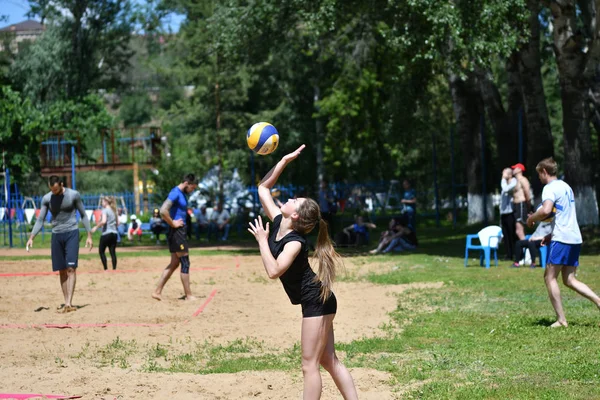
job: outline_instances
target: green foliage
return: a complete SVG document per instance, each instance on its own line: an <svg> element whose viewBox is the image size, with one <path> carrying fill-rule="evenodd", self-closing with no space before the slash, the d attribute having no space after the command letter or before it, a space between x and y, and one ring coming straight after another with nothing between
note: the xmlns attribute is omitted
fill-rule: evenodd
<svg viewBox="0 0 600 400"><path fill-rule="evenodd" d="M13 179L17 180L26 174L33 171L39 164L39 158L36 157L38 150L38 137L43 127L43 115L34 107L29 99L23 98L16 92L12 90L7 86L2 86L0 94L0 145L6 164L12 171Z"/></svg>
<svg viewBox="0 0 600 400"><path fill-rule="evenodd" d="M43 132L50 130L76 130L80 133L82 149L84 154L87 147L93 147L99 128L112 125L112 118L107 112L103 102L98 96L92 95L86 96L78 101L70 100L53 102L35 106L29 98L11 89L7 86L3 86L0 98L0 142L3 150L7 155L7 166L13 169L13 175L18 179L37 170L39 166L39 145L43 137Z"/></svg>
<svg viewBox="0 0 600 400"><path fill-rule="evenodd" d="M43 36L51 36L42 40L41 45L35 46L35 51L24 54L15 68L23 74L35 70L33 89L27 93L42 95L50 93L56 98L71 99L85 96L92 89L109 89L119 87L131 53L127 46L133 29L132 10L131 3L127 0L75 1L60 0L51 2L45 1L32 1L30 15L47 18L46 23L49 28ZM44 83L44 65L51 69L46 73L54 79ZM35 101L45 101L46 97L42 96ZM41 91L42 86L47 89Z"/></svg>
<svg viewBox="0 0 600 400"><path fill-rule="evenodd" d="M69 56L69 43L65 40L59 27L51 25L40 38L28 47L26 51L20 52L11 69L11 77L23 93L33 101L35 105L63 99L65 95L64 88L69 78L64 69L64 62Z"/></svg>
<svg viewBox="0 0 600 400"><path fill-rule="evenodd" d="M125 127L141 126L152 119L152 103L146 92L137 92L124 95L122 99L119 111L119 117Z"/></svg>

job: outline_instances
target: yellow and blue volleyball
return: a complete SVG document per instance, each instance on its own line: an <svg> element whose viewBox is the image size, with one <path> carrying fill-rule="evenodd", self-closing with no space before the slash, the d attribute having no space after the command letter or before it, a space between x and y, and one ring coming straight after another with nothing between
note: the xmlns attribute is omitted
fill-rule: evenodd
<svg viewBox="0 0 600 400"><path fill-rule="evenodd" d="M250 149L256 153L262 155L266 155L271 153L276 150L279 142L279 137L278 132L274 126L266 122L260 122L251 126L247 133L247 142Z"/></svg>
<svg viewBox="0 0 600 400"><path fill-rule="evenodd" d="M554 206L550 214L544 219L541 221L544 222L549 223L553 221L555 217L556 212L556 208ZM539 210L541 207L542 209L543 204L539 204L536 210Z"/></svg>

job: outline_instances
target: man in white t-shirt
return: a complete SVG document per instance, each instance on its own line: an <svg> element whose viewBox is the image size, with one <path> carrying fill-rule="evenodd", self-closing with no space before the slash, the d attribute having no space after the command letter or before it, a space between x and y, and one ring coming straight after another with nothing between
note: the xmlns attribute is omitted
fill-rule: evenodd
<svg viewBox="0 0 600 400"><path fill-rule="evenodd" d="M547 266L544 277L550 299L557 316L557 321L550 327L568 327L562 304L557 278L562 270L562 280L565 285L591 301L600 309L600 298L584 283L576 279L575 274L576 269L579 265L579 256L582 242L582 238L577 221L574 195L570 186L562 180L557 179L558 168L556 163L551 157L540 161L536 167L540 181L545 185L542 194L542 206L534 213L529 216L527 220L528 226L532 227L535 222L546 219L555 209L554 226L552 233L543 240L542 245L549 243Z"/></svg>
<svg viewBox="0 0 600 400"><path fill-rule="evenodd" d="M227 241L230 228L230 215L228 211L223 208L222 204L218 204L211 214L210 218L210 222L208 236L209 241L212 233L222 233L221 241Z"/></svg>

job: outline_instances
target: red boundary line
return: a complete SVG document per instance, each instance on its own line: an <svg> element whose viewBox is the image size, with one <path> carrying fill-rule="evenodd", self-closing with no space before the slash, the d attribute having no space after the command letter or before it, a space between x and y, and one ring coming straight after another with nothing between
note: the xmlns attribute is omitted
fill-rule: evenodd
<svg viewBox="0 0 600 400"><path fill-rule="evenodd" d="M204 309L210 302L215 296L217 292L217 289L214 289L206 300L196 311L192 316L193 317L195 317L201 313Z"/></svg>
<svg viewBox="0 0 600 400"><path fill-rule="evenodd" d="M166 324L135 323L81 323L79 324L14 324L0 325L0 329L14 329L37 328L55 328L59 329L74 328L85 328L102 327L100 328L109 327L161 327Z"/></svg>
<svg viewBox="0 0 600 400"><path fill-rule="evenodd" d="M4 393L0 393L0 399L29 399L34 398L55 399L78 399L83 397L81 396L57 395L47 394L18 394Z"/></svg>
<svg viewBox="0 0 600 400"><path fill-rule="evenodd" d="M78 271L78 274L92 274L115 273L126 273L149 272L158 272L163 271L156 269L142 269L138 270L111 270L103 271L105 270L93 271ZM0 273L0 277L9 277L32 276L37 276L58 275L58 272L50 271L44 272L33 272L11 273ZM216 270L221 269L228 267L220 266L215 267L203 267L189 268L193 271Z"/></svg>

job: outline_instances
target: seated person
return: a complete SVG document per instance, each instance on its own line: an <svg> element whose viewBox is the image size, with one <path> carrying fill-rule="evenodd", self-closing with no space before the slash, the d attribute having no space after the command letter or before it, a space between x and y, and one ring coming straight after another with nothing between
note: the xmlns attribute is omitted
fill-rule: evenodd
<svg viewBox="0 0 600 400"><path fill-rule="evenodd" d="M399 252L407 250L413 250L417 247L418 243L415 231L409 223L408 218L394 218L395 223L390 231L387 232L385 236L380 242L377 248L369 252L372 254L393 252ZM393 224L390 221L390 226Z"/></svg>
<svg viewBox="0 0 600 400"><path fill-rule="evenodd" d="M222 232L222 236L220 240L227 241L230 228L230 215L228 211L224 209L222 204L218 204L211 214L209 221L210 222L209 227L208 238L210 241L210 238L213 233L217 234Z"/></svg>
<svg viewBox="0 0 600 400"><path fill-rule="evenodd" d="M141 241L142 234L141 223L137 218L135 214L132 214L130 218L130 223L128 229L128 238L131 242L133 239L133 235L138 235L139 241Z"/></svg>
<svg viewBox="0 0 600 400"><path fill-rule="evenodd" d="M393 237L397 232L399 217L394 217L389 221L387 230L382 232L379 241L377 248L370 251L371 254L375 254L378 253L386 247L391 241Z"/></svg>
<svg viewBox="0 0 600 400"><path fill-rule="evenodd" d="M158 208L153 210L153 215L150 219L150 225L152 233L156 236L157 244L161 244L160 243L159 237L161 233L167 234L168 230L168 226L165 221L163 221L160 215L160 212Z"/></svg>
<svg viewBox="0 0 600 400"><path fill-rule="evenodd" d="M552 222L540 222L537 228L528 240L518 240L515 244L514 252L515 256L514 263L510 266L514 268L519 268L520 262L524 257L524 250L528 248L531 256L531 263L530 268L536 268L535 264L536 258L540 256L539 250L541 246L542 239L552 233Z"/></svg>
<svg viewBox="0 0 600 400"><path fill-rule="evenodd" d="M368 244L369 238L369 229L376 229L376 225L372 223L368 222L365 223L363 217L359 215L355 215L355 223L343 229L343 231L337 234L335 242L337 246L342 246L353 245L358 246Z"/></svg>
<svg viewBox="0 0 600 400"><path fill-rule="evenodd" d="M204 203L200 208L195 214L197 222L196 226L195 235L196 239L199 240L202 233L206 232L208 233L209 226L209 222L208 217L206 213L206 206Z"/></svg>
<svg viewBox="0 0 600 400"><path fill-rule="evenodd" d="M123 208L119 208L117 214L118 212L118 224L117 228L118 234L118 240L116 241L120 242L121 241L121 237L123 237L127 235L127 212Z"/></svg>

